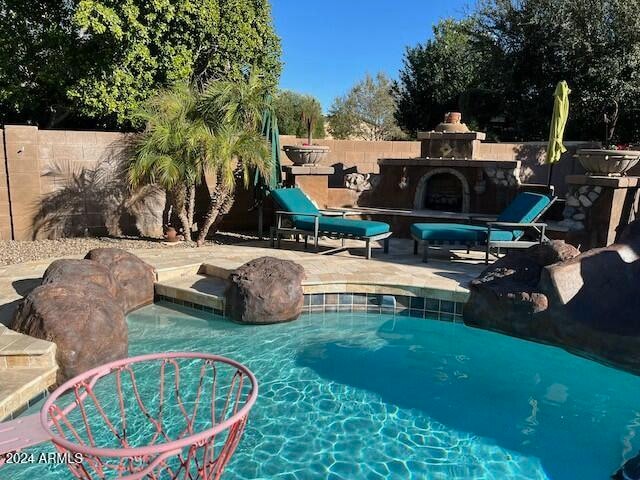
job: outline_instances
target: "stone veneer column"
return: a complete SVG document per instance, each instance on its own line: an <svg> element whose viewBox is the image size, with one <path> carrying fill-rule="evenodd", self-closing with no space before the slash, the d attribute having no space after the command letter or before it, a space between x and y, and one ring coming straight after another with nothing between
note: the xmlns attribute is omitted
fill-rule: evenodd
<svg viewBox="0 0 640 480"><path fill-rule="evenodd" d="M608 246L615 243L621 229L633 218L634 212L638 212L640 177L616 177L581 175L570 175L565 178L569 189L566 199L566 205L564 211L564 219L560 224L568 228L567 240L576 245L580 244L582 251L592 248Z"/></svg>
<svg viewBox="0 0 640 480"><path fill-rule="evenodd" d="M13 232L15 240L31 240L33 233L33 217L38 205L40 194L40 176L37 149L38 128L33 126L11 126L7 125L4 130L5 145L6 149L5 155L9 180L9 189L11 197L11 211L13 218ZM0 189L0 205L2 205L3 197Z"/></svg>

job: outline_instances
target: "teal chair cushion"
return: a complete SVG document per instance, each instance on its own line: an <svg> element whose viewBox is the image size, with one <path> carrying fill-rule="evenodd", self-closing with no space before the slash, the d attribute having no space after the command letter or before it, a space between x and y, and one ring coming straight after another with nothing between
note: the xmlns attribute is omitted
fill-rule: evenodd
<svg viewBox="0 0 640 480"><path fill-rule="evenodd" d="M459 224L433 223L418 223L411 225L411 232L414 238L427 241L445 242L474 243L482 243L486 242L489 228L482 226ZM509 241L514 240L514 234L508 230L492 230L491 241Z"/></svg>
<svg viewBox="0 0 640 480"><path fill-rule="evenodd" d="M348 219L337 217L320 217L319 222L319 231L325 233L348 234L361 237L369 237L389 232L390 228L388 224L382 222L363 220ZM314 231L314 219L310 217L301 218L299 219L294 219L294 224L297 228L312 232Z"/></svg>
<svg viewBox="0 0 640 480"><path fill-rule="evenodd" d="M552 200L546 195L529 192L523 192L518 194L515 198L499 216L497 221L502 222L528 223L534 221L541 214ZM523 230L512 230L516 239L523 235Z"/></svg>
<svg viewBox="0 0 640 480"><path fill-rule="evenodd" d="M282 188L272 190L271 193L274 199L281 208L289 212L306 213L317 215L321 213L319 211L307 196L299 188ZM291 219L295 222L299 220L310 220L313 224L313 216L294 215Z"/></svg>

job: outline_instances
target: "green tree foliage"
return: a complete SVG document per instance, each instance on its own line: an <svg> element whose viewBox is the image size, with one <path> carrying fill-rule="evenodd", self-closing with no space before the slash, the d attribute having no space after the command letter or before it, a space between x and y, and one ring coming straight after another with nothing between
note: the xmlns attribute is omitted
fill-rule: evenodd
<svg viewBox="0 0 640 480"><path fill-rule="evenodd" d="M447 18L433 27L433 38L422 44L407 48L398 81L393 84L393 91L397 103L396 120L403 130L413 135L419 130L429 130L442 120L447 111L459 109L461 97L471 89L480 87L480 81L477 75L481 59L479 55L472 47L467 29L468 21L458 22Z"/></svg>
<svg viewBox="0 0 640 480"><path fill-rule="evenodd" d="M108 128L127 128L133 125L133 114L156 89L184 80L202 85L211 79L241 80L251 66L264 70L266 84L273 88L277 83L280 70L280 42L273 31L268 0L122 0L34 1L4 0L0 13L0 120L5 123L32 123L47 126L74 126Z"/></svg>
<svg viewBox="0 0 640 480"><path fill-rule="evenodd" d="M481 0L476 10L460 22L448 20L435 27L433 39L407 50L399 80L394 89L398 104L397 119L407 132L433 128L448 110L461 109L465 121L502 139L544 140L547 136L553 104L552 96L557 81L566 80L572 90L570 113L566 137L621 142L637 141L640 135L640 0ZM498 127L489 121L496 116L504 117L506 127Z"/></svg>
<svg viewBox="0 0 640 480"><path fill-rule="evenodd" d="M196 187L208 172L214 179L214 185L208 185L210 194L206 215L198 233L198 245L203 243L211 227L216 225L232 206L237 178L241 177L248 184L250 170L257 169L267 178L270 171L270 153L265 140L258 131L259 117L265 108L266 88L262 78L253 72L246 80L234 81L211 81L201 90L181 82L151 97L137 114L147 127L136 140L135 151L129 170L129 178L134 187L142 183L155 184L167 190L173 200L186 239L190 240L193 227L196 196Z"/></svg>
<svg viewBox="0 0 640 480"><path fill-rule="evenodd" d="M617 119L616 138L621 141L638 140L640 113L640 2L636 0L530 0L522 1L492 0L483 2L473 17L471 32L475 49L485 57L491 66L495 82L504 98L504 109L515 138L544 139L548 134L548 126L553 104L552 95L557 81L566 80L572 90L570 114L567 130L567 137L589 139L608 140ZM605 113L610 120L608 130L604 120Z"/></svg>
<svg viewBox="0 0 640 480"><path fill-rule="evenodd" d="M275 98L274 103L274 108L277 118L280 135L294 135L298 137L307 137L307 132L306 127L302 119L304 105L308 106L313 104L313 113L316 119L312 133L313 138L324 138L325 134L325 129L324 120L320 103L315 98L308 95L304 95L296 92L285 90L278 93Z"/></svg>
<svg viewBox="0 0 640 480"><path fill-rule="evenodd" d="M263 76L254 68L248 78L242 81L226 80L209 82L202 93L198 109L210 127L215 130L215 138L210 151L210 162L215 178L215 185L208 185L210 195L208 208L198 238L199 246L203 243L210 229L216 226L230 210L234 203L236 180L241 177L247 187L249 183L251 171L258 170L263 177L269 179L271 172L271 154L266 141L260 132L262 116L266 108L273 108L268 99L269 84L265 82Z"/></svg>
<svg viewBox="0 0 640 480"><path fill-rule="evenodd" d="M389 140L402 138L403 134L398 126L394 116L396 108L395 102L391 92L391 81L384 73L380 72L374 78L367 74L364 79L356 84L345 96L336 98L330 110L329 117L329 131L335 138L342 139L355 138L372 141L379 140Z"/></svg>
<svg viewBox="0 0 640 480"><path fill-rule="evenodd" d="M129 178L134 188L145 182L158 185L171 194L186 240L190 241L194 218L196 189L210 163L210 153L216 136L198 112L199 93L187 83L181 83L168 90L162 91L151 97L137 113L138 117L146 123L146 128L136 140L135 155L129 169Z"/></svg>

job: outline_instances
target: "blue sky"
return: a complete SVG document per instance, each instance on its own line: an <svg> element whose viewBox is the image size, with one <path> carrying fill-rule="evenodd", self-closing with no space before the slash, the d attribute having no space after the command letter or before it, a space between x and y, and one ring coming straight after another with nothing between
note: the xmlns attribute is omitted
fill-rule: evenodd
<svg viewBox="0 0 640 480"><path fill-rule="evenodd" d="M368 72L372 74L383 71L395 79L402 64L403 53L406 45L414 45L431 37L433 25L445 17L462 17L469 0L272 0L272 12L276 30L282 40L284 66L281 79L281 88L314 95L321 101L324 111L328 110L334 98L347 92L351 86Z"/></svg>

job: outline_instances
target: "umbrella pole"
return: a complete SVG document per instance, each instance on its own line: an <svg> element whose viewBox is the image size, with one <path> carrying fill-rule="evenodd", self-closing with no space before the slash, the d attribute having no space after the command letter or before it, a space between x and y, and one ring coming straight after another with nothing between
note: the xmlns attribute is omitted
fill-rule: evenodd
<svg viewBox="0 0 640 480"><path fill-rule="evenodd" d="M553 163L549 163L548 166L548 172L547 187L551 188L551 183L553 168Z"/></svg>

